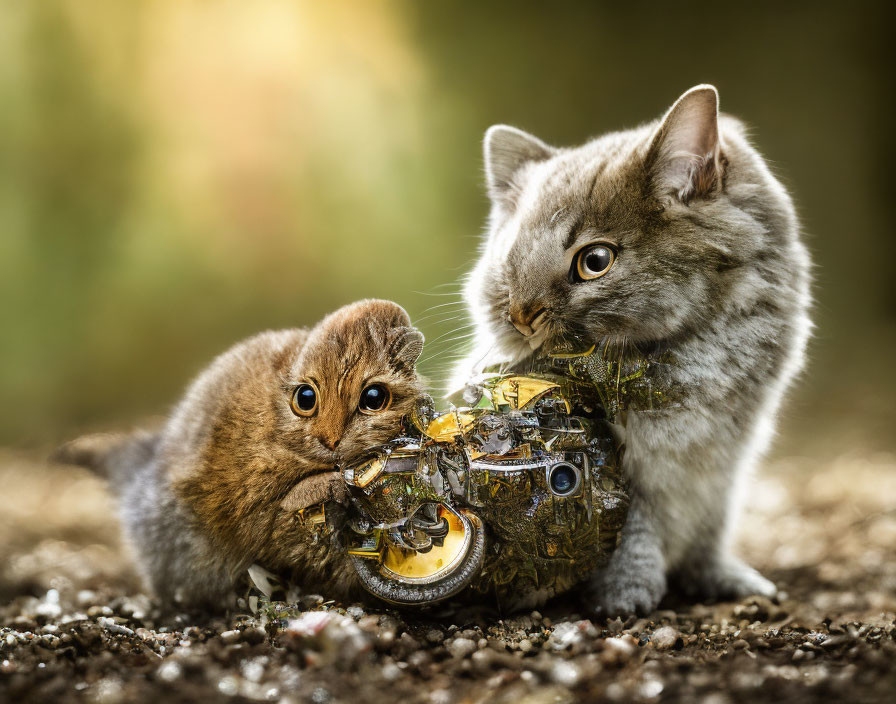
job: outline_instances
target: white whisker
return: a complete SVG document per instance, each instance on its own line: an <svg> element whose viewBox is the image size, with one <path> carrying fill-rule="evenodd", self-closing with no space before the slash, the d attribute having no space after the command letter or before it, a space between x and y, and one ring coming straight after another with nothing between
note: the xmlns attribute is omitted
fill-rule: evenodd
<svg viewBox="0 0 896 704"><path fill-rule="evenodd" d="M422 313L428 313L434 310L446 307L456 306L460 306L465 305L465 301L453 301L434 305L429 307L422 311Z"/></svg>
<svg viewBox="0 0 896 704"><path fill-rule="evenodd" d="M465 326L461 326L448 331L438 336L428 343L431 348L436 343L444 339L457 333L465 332L465 336L471 336L475 334L474 329L472 331L473 325L469 325Z"/></svg>
<svg viewBox="0 0 896 704"><path fill-rule="evenodd" d="M423 317L416 321L417 327L420 327L421 321L428 321L428 327L440 326L449 321L463 319L467 317L465 311L459 310L445 310L438 313Z"/></svg>

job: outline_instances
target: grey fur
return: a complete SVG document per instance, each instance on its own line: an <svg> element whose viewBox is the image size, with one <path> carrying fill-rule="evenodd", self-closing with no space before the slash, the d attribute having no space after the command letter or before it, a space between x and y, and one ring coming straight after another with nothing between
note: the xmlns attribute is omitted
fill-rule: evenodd
<svg viewBox="0 0 896 704"><path fill-rule="evenodd" d="M749 142L739 121L717 113L717 93L712 86L699 86L684 94L661 120L630 130L605 135L576 148L556 149L514 128L493 126L484 138L487 179L492 204L489 232L465 290L476 329L477 349L458 367L455 382L492 363L518 363L546 342L572 333L590 341L670 350L678 360L673 381L688 390L680 408L629 414L625 468L633 483L633 507L621 544L608 567L593 578L594 609L604 613L648 612L657 606L671 577L691 592L712 596L776 593L774 585L731 554L728 542L749 472L771 441L775 416L785 390L801 368L810 327L809 262L790 197ZM597 239L617 245L617 263L602 278L573 284L570 273L574 252ZM533 335L523 335L509 317L548 308Z"/></svg>
<svg viewBox="0 0 896 704"><path fill-rule="evenodd" d="M233 587L238 577L249 566L251 559L239 565L223 559L202 530L197 529L195 517L176 495L169 479L165 476L167 465L157 453L139 465L116 465L120 478L113 490L119 498L122 527L128 544L135 555L138 570L155 595L165 604L179 604L191 607L232 605L234 597Z"/></svg>

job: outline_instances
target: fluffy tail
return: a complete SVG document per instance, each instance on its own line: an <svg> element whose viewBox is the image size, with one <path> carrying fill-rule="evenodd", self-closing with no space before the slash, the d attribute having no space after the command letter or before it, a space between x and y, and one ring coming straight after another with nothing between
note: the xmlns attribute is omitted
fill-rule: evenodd
<svg viewBox="0 0 896 704"><path fill-rule="evenodd" d="M159 434L143 431L136 431L132 433L105 433L86 435L66 443L57 449L50 458L55 462L85 467L107 479L113 480L148 461L154 454Z"/></svg>

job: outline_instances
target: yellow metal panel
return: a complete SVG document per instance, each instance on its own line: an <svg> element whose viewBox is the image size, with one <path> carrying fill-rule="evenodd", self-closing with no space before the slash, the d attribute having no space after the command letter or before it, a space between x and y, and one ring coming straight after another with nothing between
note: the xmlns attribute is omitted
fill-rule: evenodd
<svg viewBox="0 0 896 704"><path fill-rule="evenodd" d="M554 359L571 359L588 356L594 352L596 345L592 345L587 351L580 352L564 353L551 353L549 356Z"/></svg>
<svg viewBox="0 0 896 704"><path fill-rule="evenodd" d="M355 470L355 483L359 488L364 488L380 475L385 467L386 461L384 456L377 456L366 464L360 467Z"/></svg>
<svg viewBox="0 0 896 704"><path fill-rule="evenodd" d="M536 401L552 390L561 388L557 383L533 377L517 376L510 376L496 383L493 393L493 399L496 406L507 405L516 410L525 410Z"/></svg>
<svg viewBox="0 0 896 704"><path fill-rule="evenodd" d="M426 431L427 436L438 442L449 442L467 430L475 420L476 415L470 413L453 411L455 412L448 412L434 419L429 425Z"/></svg>
<svg viewBox="0 0 896 704"><path fill-rule="evenodd" d="M387 544L383 560L384 567L396 575L410 580L424 579L448 568L463 557L466 533L466 529L459 517L450 510L440 507L439 516L448 520L449 532L445 537L442 546L435 545L427 552L423 553Z"/></svg>

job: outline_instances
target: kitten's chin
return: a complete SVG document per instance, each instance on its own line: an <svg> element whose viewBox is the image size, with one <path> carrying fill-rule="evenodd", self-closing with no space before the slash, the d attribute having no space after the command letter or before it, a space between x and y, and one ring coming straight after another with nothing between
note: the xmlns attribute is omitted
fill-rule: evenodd
<svg viewBox="0 0 896 704"><path fill-rule="evenodd" d="M534 334L524 339L531 353L536 353L539 351L552 346L556 336L549 330L542 328L534 333Z"/></svg>
<svg viewBox="0 0 896 704"><path fill-rule="evenodd" d="M517 363L536 353L544 341L539 341L534 347L530 345L529 340L533 338L525 338L515 331L512 335L508 335L504 336L498 349L499 356L502 362Z"/></svg>
<svg viewBox="0 0 896 704"><path fill-rule="evenodd" d="M346 448L351 448L337 454L337 466L341 467L350 466L367 459L380 447L401 436L402 426L398 421L389 432L381 432L343 441Z"/></svg>

